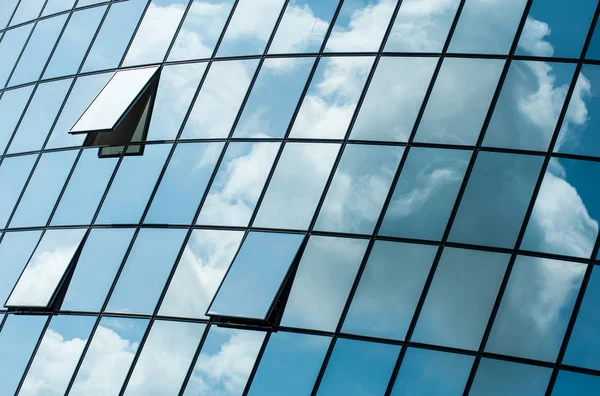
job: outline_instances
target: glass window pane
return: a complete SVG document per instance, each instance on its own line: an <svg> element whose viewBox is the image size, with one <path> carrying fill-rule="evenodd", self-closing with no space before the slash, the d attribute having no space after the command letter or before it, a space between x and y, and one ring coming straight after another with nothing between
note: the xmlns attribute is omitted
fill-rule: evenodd
<svg viewBox="0 0 600 396"><path fill-rule="evenodd" d="M293 0L288 3L274 38L269 48L269 54L280 53L299 53L318 52L321 46L336 8L338 4L338 0Z"/></svg>
<svg viewBox="0 0 600 396"><path fill-rule="evenodd" d="M357 51L378 51L395 8L397 0L358 0L343 3L328 41L325 49L328 51L344 52Z"/></svg>
<svg viewBox="0 0 600 396"><path fill-rule="evenodd" d="M302 396L310 394L326 353L330 341L330 337L292 333L279 332L271 334L265 351L263 355L249 391L249 395L260 396L278 393L293 396Z"/></svg>
<svg viewBox="0 0 600 396"><path fill-rule="evenodd" d="M171 270L179 252L187 231L180 229L142 229L136 239L108 303L106 310L112 312L136 313L141 314L152 314Z"/></svg>
<svg viewBox="0 0 600 396"><path fill-rule="evenodd" d="M259 143L233 142L228 145L227 150L204 203L196 224L232 226L247 226L271 168L279 147L279 143Z"/></svg>
<svg viewBox="0 0 600 396"><path fill-rule="evenodd" d="M520 55L547 56L579 58L598 1L594 0L583 0L572 3L557 0L534 0L526 20L516 53Z"/></svg>
<svg viewBox="0 0 600 396"><path fill-rule="evenodd" d="M73 13L66 27L54 52L47 68L44 73L44 78L49 78L72 74L77 72L89 47L91 41L106 10L106 6L101 7L95 7Z"/></svg>
<svg viewBox="0 0 600 396"><path fill-rule="evenodd" d="M296 255L303 238L303 234L294 234L255 232L249 232L228 271L215 296L208 310L208 315L225 316L232 316L246 318L266 319L276 296Z"/></svg>
<svg viewBox="0 0 600 396"><path fill-rule="evenodd" d="M265 137L282 138L285 134L314 62L314 58L269 58L264 61L235 129L234 137L251 137L260 138Z"/></svg>
<svg viewBox="0 0 600 396"><path fill-rule="evenodd" d="M328 331L335 331L360 265L368 243L367 239L338 238L319 236L311 236L304 251L297 270L281 322L283 326L297 327Z"/></svg>
<svg viewBox="0 0 600 396"><path fill-rule="evenodd" d="M115 166L117 162L117 158L99 158L98 153L96 149L86 149L82 153L77 163L54 215L51 222L52 225L58 225L89 224L97 210L101 199L107 187L107 184L114 171Z"/></svg>
<svg viewBox="0 0 600 396"><path fill-rule="evenodd" d="M130 1L115 3L111 4L107 15L93 44L84 64L82 72L113 68L118 66L146 5L148 0L128 0ZM77 5L82 5L80 0Z"/></svg>
<svg viewBox="0 0 600 396"><path fill-rule="evenodd" d="M56 13L64 11L69 10L74 6L75 0L48 0L46 4L42 13L42 16L50 15Z"/></svg>
<svg viewBox="0 0 600 396"><path fill-rule="evenodd" d="M586 58L589 59L600 59L600 28L598 24L597 23L593 33L592 38L587 50L586 54Z"/></svg>
<svg viewBox="0 0 600 396"><path fill-rule="evenodd" d="M119 318L103 317L98 325L70 391L71 395L116 395L121 388L148 324L148 319Z"/></svg>
<svg viewBox="0 0 600 396"><path fill-rule="evenodd" d="M544 395L550 378L552 369L491 359L483 358L480 363L470 391L469 395L474 396L495 396L508 395L523 396Z"/></svg>
<svg viewBox="0 0 600 396"><path fill-rule="evenodd" d="M195 102L182 134L182 138L226 138L230 132L258 63L254 58L249 60L213 62Z"/></svg>
<svg viewBox="0 0 600 396"><path fill-rule="evenodd" d="M122 161L101 209L96 222L102 224L114 224L118 223L131 224L139 221L142 214L169 152L171 148L171 144L162 144L158 145L146 145L143 156L125 156Z"/></svg>
<svg viewBox="0 0 600 396"><path fill-rule="evenodd" d="M336 343L318 390L318 395L355 395L359 394L378 395L384 394L396 360L400 350L399 346L339 338Z"/></svg>
<svg viewBox="0 0 600 396"><path fill-rule="evenodd" d="M543 161L541 157L488 152L480 152L477 158L449 236L450 241L478 244L510 248L514 246L537 179Z"/></svg>
<svg viewBox="0 0 600 396"><path fill-rule="evenodd" d="M486 346L487 351L541 360L555 361L564 336L586 267L584 264L533 257L519 256L515 262Z"/></svg>
<svg viewBox="0 0 600 396"><path fill-rule="evenodd" d="M452 58L445 58L424 112L415 137L415 141L434 143L473 145L477 142L479 136L502 70L504 61L500 60Z"/></svg>
<svg viewBox="0 0 600 396"><path fill-rule="evenodd" d="M64 79L38 85L8 150L8 153L14 153L32 151L41 149L57 116L57 114L72 83L72 79ZM0 101L0 106L2 105L2 101Z"/></svg>
<svg viewBox="0 0 600 396"><path fill-rule="evenodd" d="M380 213L402 155L404 148L400 147L369 145L347 145L344 151L316 222L315 230L368 234L372 233Z"/></svg>
<svg viewBox="0 0 600 396"><path fill-rule="evenodd" d="M590 278L585 293L569 342L568 347L564 356L563 363L575 366L583 367L591 369L600 369L600 340L597 336L600 326L598 319L600 316L600 308L597 303L600 298L600 270L595 265Z"/></svg>
<svg viewBox="0 0 600 396"><path fill-rule="evenodd" d="M157 94L156 95L149 127L148 132L147 140L166 140L175 139L190 105L206 67L206 63L196 63L192 64L173 65L164 67L161 71Z"/></svg>
<svg viewBox="0 0 600 396"><path fill-rule="evenodd" d="M0 383L2 383L2 391L6 394L14 394L42 331L48 316L36 315L8 315L0 333L0 349L2 352L0 355Z"/></svg>
<svg viewBox="0 0 600 396"><path fill-rule="evenodd" d="M20 277L5 305L15 307L21 306L30 307L47 307L56 295L57 289L63 281L67 268L70 264L85 234L86 229L68 229L66 230L48 230L43 236L36 249Z"/></svg>
<svg viewBox="0 0 600 396"><path fill-rule="evenodd" d="M5 158L0 165L0 191L3 191L0 195L0 228L4 228L22 191L36 159L38 155L29 155L23 156Z"/></svg>
<svg viewBox="0 0 600 396"><path fill-rule="evenodd" d="M171 43L182 18L189 0L153 0L147 8L142 21L131 44L123 63L123 66L127 66L162 62Z"/></svg>
<svg viewBox="0 0 600 396"><path fill-rule="evenodd" d="M121 264L134 232L133 229L100 228L90 231L78 260L62 305L62 309L76 311L100 311L116 274Z"/></svg>
<svg viewBox="0 0 600 396"><path fill-rule="evenodd" d="M102 2L106 0L78 0L78 2L77 7L81 7L89 5L101 3ZM132 0L127 0L130 1Z"/></svg>
<svg viewBox="0 0 600 396"><path fill-rule="evenodd" d="M3 154L5 149L9 142L18 123L24 108L29 100L33 87L32 86L19 89L6 91L3 94L0 99L0 154Z"/></svg>
<svg viewBox="0 0 600 396"><path fill-rule="evenodd" d="M34 81L39 79L50 54L64 25L67 18L67 14L63 14L58 16L42 20L37 23L31 36L19 60L15 70L9 81L9 85L13 86Z"/></svg>
<svg viewBox="0 0 600 396"><path fill-rule="evenodd" d="M46 224L67 177L78 154L74 149L70 151L52 152L43 154L36 167L10 223L11 227L41 226Z"/></svg>
<svg viewBox="0 0 600 396"><path fill-rule="evenodd" d="M53 148L73 146L80 146L85 139L85 135L73 135L68 132L102 89L114 73L101 73L77 78L58 119L48 142L45 148Z"/></svg>
<svg viewBox="0 0 600 396"><path fill-rule="evenodd" d="M463 8L449 47L449 52L463 53L508 54L525 7L527 0L467 0Z"/></svg>
<svg viewBox="0 0 600 396"><path fill-rule="evenodd" d="M144 222L152 223L187 224L191 223L222 150L224 143L183 143L177 145L172 156L155 195Z"/></svg>
<svg viewBox="0 0 600 396"><path fill-rule="evenodd" d="M575 64L519 61L515 61L511 65L497 102L489 125L487 129L483 144L488 146L535 150L546 151L553 133L560 113L575 69Z"/></svg>
<svg viewBox="0 0 600 396"><path fill-rule="evenodd" d="M290 143L286 144L264 197L253 226L266 227L306 229L309 225L312 217L329 175L340 146L336 144L301 144Z"/></svg>
<svg viewBox="0 0 600 396"><path fill-rule="evenodd" d="M600 377L593 375L589 375L561 370L558 375L552 393L553 396L565 396L570 395L591 396L600 393Z"/></svg>
<svg viewBox="0 0 600 396"><path fill-rule="evenodd" d="M539 192L521 245L523 249L587 258L591 256L598 232L598 221L600 217L600 208L598 202L597 178L600 174L600 163L587 161L554 158L545 175Z"/></svg>
<svg viewBox="0 0 600 396"><path fill-rule="evenodd" d="M184 393L185 396L200 395L236 396L242 394L251 371L253 367L265 335L263 332L242 330L212 326L205 341Z"/></svg>
<svg viewBox="0 0 600 396"><path fill-rule="evenodd" d="M89 337L96 318L91 316L81 316L62 315L53 317L46 331L18 395L54 395L59 396L64 394L73 373Z"/></svg>
<svg viewBox="0 0 600 396"><path fill-rule="evenodd" d="M230 13L234 0L194 0L191 5L171 50L168 59L170 61L205 58L210 58L213 52L215 46Z"/></svg>
<svg viewBox="0 0 600 396"><path fill-rule="evenodd" d="M421 396L432 395L462 395L469 375L474 358L470 356L449 353L424 349L408 348L404 357L391 394L393 396L406 395Z"/></svg>
<svg viewBox="0 0 600 396"><path fill-rule="evenodd" d="M413 341L474 350L478 349L508 263L509 255L471 250L446 248L442 255L430 287L411 340Z"/></svg>
<svg viewBox="0 0 600 396"><path fill-rule="evenodd" d="M383 57L379 62L351 132L350 139L393 141L407 141L412 129L430 81L436 62L436 58L417 58Z"/></svg>
<svg viewBox="0 0 600 396"><path fill-rule="evenodd" d="M180 389L192 360L205 328L205 324L167 321L155 321L152 326L126 388L124 395L160 395L177 394Z"/></svg>
<svg viewBox="0 0 600 396"><path fill-rule="evenodd" d="M19 0L6 0L0 3L0 29L5 28L9 20L12 16L16 6Z"/></svg>
<svg viewBox="0 0 600 396"><path fill-rule="evenodd" d="M403 167L379 231L379 235L434 240L441 240L453 207L472 153L466 150L457 150L437 149L413 147L409 152Z"/></svg>
<svg viewBox="0 0 600 396"><path fill-rule="evenodd" d="M437 247L432 246L382 241L376 241L371 251L343 325L342 330L347 333L393 339L404 339L436 253Z"/></svg>
<svg viewBox="0 0 600 396"><path fill-rule="evenodd" d="M327 57L320 60L308 90L296 117L289 137L320 138L343 138L349 125L373 62L373 57Z"/></svg>
<svg viewBox="0 0 600 396"><path fill-rule="evenodd" d="M45 0L29 0L27 1L21 1L11 21L9 26L13 26L36 18L39 16L45 3Z"/></svg>
<svg viewBox="0 0 600 396"><path fill-rule="evenodd" d="M257 2L253 0L239 0L233 15L218 50L217 55L221 57L226 56L253 55L262 54L282 9L285 0L268 0Z"/></svg>
<svg viewBox="0 0 600 396"><path fill-rule="evenodd" d="M40 239L41 231L28 231L24 232L6 232L0 244L0 303L3 304L8 298L21 273L28 261Z"/></svg>
<svg viewBox="0 0 600 396"><path fill-rule="evenodd" d="M99 131L112 129L125 112L155 74L159 67L150 67L137 69L117 71L71 129L70 132L75 133L100 130Z"/></svg>
<svg viewBox="0 0 600 396"><path fill-rule="evenodd" d="M429 3L425 7L422 0L403 0L401 4L385 46L385 51L398 52L441 52L444 45L458 6L460 0L440 1Z"/></svg>
<svg viewBox="0 0 600 396"><path fill-rule="evenodd" d="M194 230L184 250L160 307L159 314L168 316L181 317L188 317L208 319L205 315L209 305L238 249L244 235L244 231L200 230Z"/></svg>
<svg viewBox="0 0 600 396"><path fill-rule="evenodd" d="M3 59L0 63L0 87L4 87L5 84L14 66L33 27L33 23L17 28L6 31L0 42L0 59ZM6 3L2 1L0 7Z"/></svg>
<svg viewBox="0 0 600 396"><path fill-rule="evenodd" d="M596 156L600 156L600 143L599 136L596 132L600 127L599 123L600 119L596 114L600 114L600 104L598 87L600 84L600 67L593 65L583 65L579 75L556 143L554 147L555 152Z"/></svg>

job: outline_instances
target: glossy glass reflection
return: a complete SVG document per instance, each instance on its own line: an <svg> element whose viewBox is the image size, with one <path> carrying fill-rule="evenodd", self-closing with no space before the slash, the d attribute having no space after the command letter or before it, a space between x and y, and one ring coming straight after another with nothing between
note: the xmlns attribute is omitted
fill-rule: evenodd
<svg viewBox="0 0 600 396"><path fill-rule="evenodd" d="M436 253L437 247L433 246L391 242L385 241L376 241L371 251L343 325L342 331L348 333L392 339L404 339Z"/></svg>
<svg viewBox="0 0 600 396"><path fill-rule="evenodd" d="M239 0L217 52L217 56L259 55L263 53L268 40L270 36L284 4L284 0L265 0L257 2L253 0Z"/></svg>
<svg viewBox="0 0 600 396"><path fill-rule="evenodd" d="M182 134L182 138L222 138L227 137L231 129L258 63L255 59L246 60L214 62L211 66L195 102Z"/></svg>
<svg viewBox="0 0 600 396"><path fill-rule="evenodd" d="M453 207L472 153L466 150L436 149L413 147L409 152L401 172L378 234L389 236L435 240L441 240Z"/></svg>
<svg viewBox="0 0 600 396"><path fill-rule="evenodd" d="M257 143L233 142L228 145L227 150L204 203L196 223L201 224L229 226L247 226L271 168L279 147L279 143Z"/></svg>
<svg viewBox="0 0 600 396"><path fill-rule="evenodd" d="M537 179L539 174L543 159L542 157L488 152L479 152L449 236L450 241L469 243L510 248L514 246Z"/></svg>
<svg viewBox="0 0 600 396"><path fill-rule="evenodd" d="M70 264L85 234L86 229L71 229L67 230L49 230L45 232L42 238L6 302L5 306L20 307L47 307L51 302L65 274L66 269Z"/></svg>
<svg viewBox="0 0 600 396"><path fill-rule="evenodd" d="M0 29L4 29L8 23L10 18L12 17L16 7L18 0L7 0L0 3Z"/></svg>
<svg viewBox="0 0 600 396"><path fill-rule="evenodd" d="M335 331L347 300L368 243L367 239L338 238L319 236L311 236L306 246L299 264L281 321L282 326L297 327L328 331Z"/></svg>
<svg viewBox="0 0 600 396"><path fill-rule="evenodd" d="M21 193L37 157L37 155L22 156L5 158L0 165L0 190L3 192L0 195L0 228L4 228L8 220Z"/></svg>
<svg viewBox="0 0 600 396"><path fill-rule="evenodd" d="M600 393L600 381L599 376L589 375L561 370L558 375L552 393L553 396L565 396L575 394L583 396L591 396Z"/></svg>
<svg viewBox="0 0 600 396"><path fill-rule="evenodd" d="M228 316L262 319L266 318L277 294L297 252L303 238L303 234L294 234L255 232L249 232L229 269L208 310L207 315Z"/></svg>
<svg viewBox="0 0 600 396"><path fill-rule="evenodd" d="M159 314L167 316L200 318L207 319L205 313L238 249L244 235L244 231L200 230L194 230L183 252L160 307Z"/></svg>
<svg viewBox="0 0 600 396"><path fill-rule="evenodd" d="M582 280L586 268L584 264L533 257L519 256L515 262L486 346L486 351L541 360L552 361L556 359Z"/></svg>
<svg viewBox="0 0 600 396"><path fill-rule="evenodd" d="M413 341L474 350L478 349L508 263L509 255L480 251L461 249L446 248L441 256L411 340Z"/></svg>
<svg viewBox="0 0 600 396"><path fill-rule="evenodd" d="M13 26L28 21L35 19L39 16L46 1L44 0L30 0L25 2L21 1L16 10L10 22L9 26Z"/></svg>
<svg viewBox="0 0 600 396"><path fill-rule="evenodd" d="M314 58L271 58L265 59L242 112L234 133L234 137L253 137L260 138L265 137L282 138L285 134L302 92L314 62Z"/></svg>
<svg viewBox="0 0 600 396"><path fill-rule="evenodd" d="M64 394L76 366L87 342L96 318L91 316L75 316L61 315L54 316L45 332L38 349L20 390L18 395L54 395L59 396Z"/></svg>
<svg viewBox="0 0 600 396"><path fill-rule="evenodd" d="M504 61L500 60L479 59L445 58L424 112L415 137L415 141L422 142L473 145L477 142L483 123L487 113L503 67Z"/></svg>
<svg viewBox="0 0 600 396"><path fill-rule="evenodd" d="M43 10L42 15L43 16L49 15L68 10L74 7L75 0L48 0Z"/></svg>
<svg viewBox="0 0 600 396"><path fill-rule="evenodd" d="M329 337L292 333L279 332L271 334L265 351L262 357L248 394L254 396L284 394L292 396L301 396L310 394L315 380L318 374L330 341Z"/></svg>
<svg viewBox="0 0 600 396"><path fill-rule="evenodd" d="M409 137L430 81L436 62L436 58L420 58L382 57L379 62L350 134L350 139L389 141L407 141Z"/></svg>
<svg viewBox="0 0 600 396"><path fill-rule="evenodd" d="M549 56L579 58L583 44L587 35L594 12L598 3L598 0L583 0L570 4L558 0L545 1L535 0L532 4L523 29L516 54L539 56Z"/></svg>
<svg viewBox="0 0 600 396"><path fill-rule="evenodd" d="M72 83L72 79L65 79L38 85L18 128L8 149L8 153L14 153L32 151L41 149L47 137L56 118L60 107ZM2 97L9 99L10 93L16 91L10 91ZM26 88L18 90L16 92L30 90ZM0 107L4 103L0 100Z"/></svg>
<svg viewBox="0 0 600 396"><path fill-rule="evenodd" d="M73 13L65 28L49 63L44 73L44 78L49 78L72 74L77 72L90 45L92 39L106 10L106 6L91 8Z"/></svg>
<svg viewBox="0 0 600 396"><path fill-rule="evenodd" d="M385 51L396 52L441 52L457 9L460 0L440 1L429 3L423 8L423 0L403 0L393 24L392 29L386 43Z"/></svg>
<svg viewBox="0 0 600 396"><path fill-rule="evenodd" d="M384 394L394 365L400 350L400 346L345 339L338 339L335 345L317 393L319 395L380 395Z"/></svg>
<svg viewBox="0 0 600 396"><path fill-rule="evenodd" d="M43 329L44 325L47 320L47 316L41 315L8 315L0 333L0 348L2 352L0 355L0 381L2 384L2 391L6 394L13 394L16 390L30 358Z"/></svg>
<svg viewBox="0 0 600 396"><path fill-rule="evenodd" d="M546 151L551 139L570 84L576 64L537 62L515 61L511 65L496 105L484 139L483 144L489 146Z"/></svg>
<svg viewBox="0 0 600 396"><path fill-rule="evenodd" d="M177 229L142 229L137 236L109 300L106 310L112 312L148 314L153 313L164 286L182 245L187 230Z"/></svg>
<svg viewBox="0 0 600 396"><path fill-rule="evenodd" d="M108 12L96 37L84 64L82 71L89 71L113 68L118 66L130 41L134 31L145 8L148 0L128 0L130 1L115 3L111 4ZM77 5L81 5L81 0Z"/></svg>
<svg viewBox="0 0 600 396"><path fill-rule="evenodd" d="M196 212L223 147L223 143L196 143L186 144L182 143L177 145L156 192L144 222L149 223L190 224Z"/></svg>
<svg viewBox="0 0 600 396"><path fill-rule="evenodd" d="M205 324L195 323L160 321L156 320L153 324L125 390L124 395L157 395L176 394L180 389L205 328Z"/></svg>
<svg viewBox="0 0 600 396"><path fill-rule="evenodd" d="M414 396L443 395L454 396L462 395L475 357L424 349L408 348L404 357L391 394L393 396L409 395Z"/></svg>
<svg viewBox="0 0 600 396"><path fill-rule="evenodd" d="M524 249L587 258L591 256L598 232L598 219L600 219L600 208L597 204L599 192L595 181L600 173L600 164L596 162L577 160L553 158L546 172L535 203L521 246Z"/></svg>
<svg viewBox="0 0 600 396"><path fill-rule="evenodd" d="M194 0L191 5L188 11L182 26L175 40L167 60L172 61L189 59L208 58L212 55L214 48L227 20L234 2L233 0Z"/></svg>
<svg viewBox="0 0 600 396"><path fill-rule="evenodd" d="M32 23L5 32L0 43L0 59L3 59L0 63L0 86L3 87L7 81L11 72L12 72L18 57L20 55L24 45L29 36L34 24ZM7 2L1 2L0 8ZM2 13L0 13L0 18L2 17Z"/></svg>
<svg viewBox="0 0 600 396"><path fill-rule="evenodd" d="M339 149L339 144L306 144L288 143L285 147L266 192L254 223L255 226L268 227L306 229L309 225Z"/></svg>
<svg viewBox="0 0 600 396"><path fill-rule="evenodd" d="M478 396L499 396L508 394L518 396L523 396L544 395L553 369L484 358L480 362L469 395Z"/></svg>
<svg viewBox="0 0 600 396"><path fill-rule="evenodd" d="M145 64L162 62L171 43L174 35L180 23L188 3L188 0L152 0L146 10L142 21L137 31L125 58L122 65L127 66Z"/></svg>
<svg viewBox="0 0 600 396"><path fill-rule="evenodd" d="M295 119L289 137L314 138L343 138L346 133L373 62L373 57L327 57L320 60L305 97Z"/></svg>
<svg viewBox="0 0 600 396"><path fill-rule="evenodd" d="M460 17L449 47L449 52L456 52L494 54L508 54L524 11L527 0L467 0L461 12Z"/></svg>
<svg viewBox="0 0 600 396"><path fill-rule="evenodd" d="M92 339L83 361L72 386L69 394L97 396L118 394L139 346L140 342L148 324L148 319L117 318L103 317L95 331Z"/></svg>
<svg viewBox="0 0 600 396"><path fill-rule="evenodd" d="M10 222L11 227L41 226L46 224L69 173L78 154L74 149L69 151L43 153L22 196L13 218Z"/></svg>
<svg viewBox="0 0 600 396"><path fill-rule="evenodd" d="M20 89L5 91L0 99L0 153L3 153L11 138L18 124L24 109L30 98L33 88L34 87L25 87Z"/></svg>
<svg viewBox="0 0 600 396"><path fill-rule="evenodd" d="M30 258L34 250L40 239L41 231L26 231L24 232L5 232L0 243L0 303L4 303L8 298L13 288Z"/></svg>
<svg viewBox="0 0 600 396"><path fill-rule="evenodd" d="M203 345L202 349L183 394L187 396L196 395L238 396L242 394L265 336L265 332L233 329L212 326Z"/></svg>
<svg viewBox="0 0 600 396"><path fill-rule="evenodd" d="M400 147L369 145L359 145L349 144L345 148L341 159L326 196L315 225L316 230L369 234L372 233L387 195L404 149Z"/></svg>

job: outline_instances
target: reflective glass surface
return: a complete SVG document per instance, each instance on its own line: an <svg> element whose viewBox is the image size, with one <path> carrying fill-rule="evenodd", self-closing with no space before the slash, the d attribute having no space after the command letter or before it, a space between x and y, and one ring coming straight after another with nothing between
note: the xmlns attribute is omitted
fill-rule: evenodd
<svg viewBox="0 0 600 396"><path fill-rule="evenodd" d="M589 396L596 394L600 391L600 382L597 376L588 375L565 371L560 371L557 378L552 394L552 395L565 396L570 394L574 394Z"/></svg>
<svg viewBox="0 0 600 396"><path fill-rule="evenodd" d="M0 3L0 29L5 28L9 20L12 16L15 10L18 0L8 0Z"/></svg>
<svg viewBox="0 0 600 396"><path fill-rule="evenodd" d="M546 390L551 373L551 369L547 368L503 361L491 359L483 358L480 363L472 385L470 395L485 396L491 395L498 396L507 394L523 396L536 395L544 395Z"/></svg>
<svg viewBox="0 0 600 396"><path fill-rule="evenodd" d="M23 49L23 47L31 32L34 24L32 23L5 32L0 43L0 59L3 59L0 63L0 86L4 87L14 67L17 60ZM2 7L5 3L3 1L0 7ZM2 17L2 13L0 13L0 17Z"/></svg>
<svg viewBox="0 0 600 396"><path fill-rule="evenodd" d="M32 87L25 87L20 89L8 91L4 93L0 100L0 151L4 152L12 136L14 131L18 124L22 113L30 98L32 91Z"/></svg>
<svg viewBox="0 0 600 396"><path fill-rule="evenodd" d="M0 166L0 188L3 192L0 196L0 227L4 227L12 214L14 207L29 176L36 159L37 155L30 155L26 156L14 157L4 159Z"/></svg>
<svg viewBox="0 0 600 396"><path fill-rule="evenodd" d="M74 7L75 0L48 0L45 5L42 14L42 16L50 15L56 13L68 10Z"/></svg>
<svg viewBox="0 0 600 396"><path fill-rule="evenodd" d="M45 4L45 0L28 0L30 1L20 2L11 20L9 25L12 26L37 18L40 14Z"/></svg>
<svg viewBox="0 0 600 396"><path fill-rule="evenodd" d="M0 246L0 303L4 304L8 298L21 273L25 267L29 260L40 239L41 231L28 231L24 232L10 232L4 233Z"/></svg>

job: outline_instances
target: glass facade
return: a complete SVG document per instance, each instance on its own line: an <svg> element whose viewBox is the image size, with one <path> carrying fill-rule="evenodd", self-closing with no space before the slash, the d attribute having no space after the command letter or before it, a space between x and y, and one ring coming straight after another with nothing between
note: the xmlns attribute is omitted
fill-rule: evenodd
<svg viewBox="0 0 600 396"><path fill-rule="evenodd" d="M598 238L600 215L600 33L598 0L1 0L0 13L0 395L543 395L597 395L600 391L600 243Z"/></svg>

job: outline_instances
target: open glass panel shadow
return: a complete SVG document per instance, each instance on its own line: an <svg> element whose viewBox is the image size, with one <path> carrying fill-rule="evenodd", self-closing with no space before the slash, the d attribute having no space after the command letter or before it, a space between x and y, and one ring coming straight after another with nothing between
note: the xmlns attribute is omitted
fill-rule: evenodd
<svg viewBox="0 0 600 396"><path fill-rule="evenodd" d="M125 149L125 155L143 155L144 144L129 144L142 142L146 140L154 100L157 92L160 70L159 66L144 68L117 71L69 131L70 134L87 134L83 146L100 146L98 153L99 158L110 157L119 157Z"/></svg>

